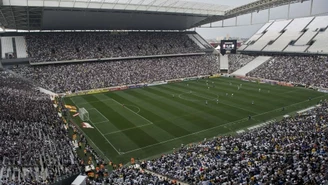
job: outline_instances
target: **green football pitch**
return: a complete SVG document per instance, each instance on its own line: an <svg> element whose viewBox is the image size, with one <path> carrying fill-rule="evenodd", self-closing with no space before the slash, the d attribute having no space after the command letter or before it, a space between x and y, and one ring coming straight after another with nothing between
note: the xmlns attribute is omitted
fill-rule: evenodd
<svg viewBox="0 0 328 185"><path fill-rule="evenodd" d="M326 99L328 95L309 89L255 83L242 81L237 79L223 77L219 78L206 79L141 88L87 95L68 97L64 99L67 104L85 108L89 113L90 121L85 121L92 125L94 129L81 128L96 150L106 159L110 159L115 163L128 163L131 157L138 159L144 159L161 155L187 144L201 141L207 138L228 134L233 134L241 130L247 131L249 127L281 117L285 115L317 104L322 99ZM79 117L75 117L74 122L80 127L82 122ZM242 83L240 90L236 87Z"/></svg>

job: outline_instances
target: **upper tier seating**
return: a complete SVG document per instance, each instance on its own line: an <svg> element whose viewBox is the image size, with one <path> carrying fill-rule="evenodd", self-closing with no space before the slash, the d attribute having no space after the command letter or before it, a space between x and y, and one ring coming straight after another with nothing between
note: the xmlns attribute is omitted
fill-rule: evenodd
<svg viewBox="0 0 328 185"><path fill-rule="evenodd" d="M143 56L167 54L193 53L200 51L200 47L184 33L167 33L155 32L151 33L147 32L141 33L136 33L116 34L107 32L95 33L97 32L83 33L46 33L27 35L26 40L28 52L33 62L61 61L91 59L120 57Z"/></svg>

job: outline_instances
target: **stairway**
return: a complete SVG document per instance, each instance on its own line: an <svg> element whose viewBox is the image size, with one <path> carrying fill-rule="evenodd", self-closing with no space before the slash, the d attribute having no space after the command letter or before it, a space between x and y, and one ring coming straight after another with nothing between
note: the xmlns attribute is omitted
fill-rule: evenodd
<svg viewBox="0 0 328 185"><path fill-rule="evenodd" d="M220 59L219 62L220 60L220 70L228 70L229 66L229 64L228 55L219 55Z"/></svg>
<svg viewBox="0 0 328 185"><path fill-rule="evenodd" d="M264 56L261 56L257 57L253 60L244 66L233 73L232 74L232 75L241 76L246 76L246 74L258 67L265 62L269 61L271 58L272 57Z"/></svg>

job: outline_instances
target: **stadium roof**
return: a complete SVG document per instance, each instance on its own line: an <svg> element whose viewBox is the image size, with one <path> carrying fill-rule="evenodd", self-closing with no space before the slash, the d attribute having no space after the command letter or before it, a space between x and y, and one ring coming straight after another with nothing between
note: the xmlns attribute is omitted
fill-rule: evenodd
<svg viewBox="0 0 328 185"><path fill-rule="evenodd" d="M92 9L115 10L121 10L142 11L161 12L182 13L189 14L212 15L223 15L224 11L228 9L229 6L213 4L197 2L190 1L184 0L3 0L3 5L16 6L54 7L63 8L77 8Z"/></svg>
<svg viewBox="0 0 328 185"><path fill-rule="evenodd" d="M224 5L195 2L191 0L0 0L0 23L2 27L7 29L28 30L184 30L212 22L221 20L261 9L280 5L292 2L298 2L304 0L259 0L249 4L234 8Z"/></svg>

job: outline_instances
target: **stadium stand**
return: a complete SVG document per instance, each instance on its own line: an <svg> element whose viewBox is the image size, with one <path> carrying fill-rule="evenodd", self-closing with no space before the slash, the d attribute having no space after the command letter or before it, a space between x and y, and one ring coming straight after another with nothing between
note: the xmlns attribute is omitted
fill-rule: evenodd
<svg viewBox="0 0 328 185"><path fill-rule="evenodd" d="M199 52L201 48L184 33L147 32L143 33L138 32L124 33L117 34L108 32L96 33L94 32L86 33L45 33L25 36L29 55L33 62L61 61L74 60L107 58L118 57L141 56L188 53ZM204 44L201 40L200 44Z"/></svg>
<svg viewBox="0 0 328 185"><path fill-rule="evenodd" d="M325 48L327 46L324 40L327 39L328 16L319 16L317 17L312 17L298 18L286 20L280 20L274 21L267 23L239 48L239 51L255 51L274 52L297 53L304 53L302 52L313 53L326 54Z"/></svg>
<svg viewBox="0 0 328 185"><path fill-rule="evenodd" d="M206 47L198 40L196 40L198 39L194 37L194 34L187 34L189 38L193 41L202 49L206 49Z"/></svg>
<svg viewBox="0 0 328 185"><path fill-rule="evenodd" d="M201 49L204 49L213 48L210 44L199 35L197 34L187 34L189 38L195 42Z"/></svg>
<svg viewBox="0 0 328 185"><path fill-rule="evenodd" d="M317 34L321 28L327 27L328 16L318 16L320 17L315 17L310 24L302 31L304 32L302 36L293 44L295 45L290 45L283 51L288 52L304 52L308 49L309 45L312 40Z"/></svg>
<svg viewBox="0 0 328 185"><path fill-rule="evenodd" d="M212 48L212 46L203 38L198 34L193 34L193 36L205 46L205 48Z"/></svg>
<svg viewBox="0 0 328 185"><path fill-rule="evenodd" d="M273 22L269 22L267 23L262 27L247 41L239 48L237 49L241 50L245 50L248 46L253 44L265 34L267 29L269 28L267 27L270 27Z"/></svg>
<svg viewBox="0 0 328 185"><path fill-rule="evenodd" d="M125 84L135 84L143 82L148 82L159 81L184 77L191 77L201 75L215 74L219 72L219 67L216 61L216 57L212 55L207 55L203 56L176 57L168 58L147 59L109 62L94 62L79 64L56 65L38 66L25 66L14 69L15 72L35 82L40 86L51 91L56 92L77 91L93 89L120 85Z"/></svg>
<svg viewBox="0 0 328 185"><path fill-rule="evenodd" d="M73 152L68 135L63 123L48 96L34 89L31 84L16 77L12 74L2 70L0 73L0 158L0 184L47 184L55 182L62 176L79 173L79 168L76 154Z"/></svg>
<svg viewBox="0 0 328 185"><path fill-rule="evenodd" d="M166 178L161 178L157 175L145 172L144 168L166 177L179 180L191 184L232 184L245 183L250 184L263 183L325 184L327 180L327 141L325 137L327 133L328 119L326 111L328 107L328 101L321 101L319 106L304 113L294 118L289 118L234 136L227 136L219 137L199 143L183 146L173 153L163 155L160 157L140 163L141 168L123 167L115 169L112 173L101 167L96 176L90 180L88 184L173 184ZM15 77L11 73L1 72L1 118L1 160L3 165L0 170L1 183L8 184L48 184L56 180L59 175L74 173L85 166L77 162L77 158L72 150L67 134L52 105L51 101L44 95L33 89L30 84ZM19 152L17 144L23 138L29 147L23 147L24 152ZM86 141L82 134L77 131L81 137L80 141ZM39 156L34 154L35 149L41 151ZM102 165L102 160L97 158L98 164ZM40 140L50 140L53 142L40 142ZM37 163L38 159L42 163Z"/></svg>
<svg viewBox="0 0 328 185"><path fill-rule="evenodd" d="M284 48L286 48L290 42L294 40L295 41L302 35L302 31L309 23L313 18L314 17L305 17L307 18L303 18L293 19L292 21L285 29L285 30L280 37L275 40L271 45L267 45L263 50L264 51L274 51L279 52L284 50Z"/></svg>
<svg viewBox="0 0 328 185"><path fill-rule="evenodd" d="M251 51L262 51L268 44L272 43L277 39L279 38L285 29L291 22L291 20L283 20L281 21L276 21L271 24L267 29L265 33L253 44L247 47L246 50Z"/></svg>
<svg viewBox="0 0 328 185"><path fill-rule="evenodd" d="M321 87L328 88L328 83L327 79L328 75L328 68L327 57L315 56L310 56L312 57L306 56L303 57L299 56L276 56L278 57L273 57L270 61L265 63L259 67L252 71L247 74L249 76L281 81L294 83L295 84L301 84L309 86Z"/></svg>
<svg viewBox="0 0 328 185"><path fill-rule="evenodd" d="M319 32L314 39L314 43L311 45L307 51L313 53L328 54L328 42L327 44L328 36L328 22L327 25L324 29L323 27L321 32L320 30Z"/></svg>
<svg viewBox="0 0 328 185"><path fill-rule="evenodd" d="M326 110L328 107L327 101L322 101L321 106L313 110L309 111L304 115L286 119L236 136L229 136L219 137L212 140L202 142L198 144L190 145L181 148L175 153L164 155L157 159L151 160L147 162L147 169L192 184L220 184L224 185L233 184L323 184L327 183L327 144L325 137L327 133L327 115Z"/></svg>
<svg viewBox="0 0 328 185"><path fill-rule="evenodd" d="M20 60L7 62L3 72L1 60L0 68L0 185L32 185L65 184L61 180L79 174L88 176L87 185L166 185L173 184L212 185L216 184L229 185L239 184L246 185L272 184L276 185L317 184L328 185L328 100L317 100L312 107L297 112L297 116L283 119L278 121L274 119L248 127L234 135L223 135L198 142L202 137L197 126L196 132L187 131L183 137L174 135L166 141L185 142L184 136L193 136L198 143L185 143L171 152L136 161L135 165L114 164L107 157L112 154L103 149L97 150L93 140L89 138L73 120L66 121L62 116L66 113L68 119L72 114L65 107L63 98L51 99L44 92L66 93L107 87L215 74L220 71L220 67L235 75L249 76L288 82L298 85L328 88L328 56L279 56L283 52L309 54L328 54L328 16L271 21L258 30L239 50L251 53L262 52L254 56L242 54L220 56L206 55L213 47L196 32L184 32L180 31L192 28L212 22L224 20L236 16L236 26L238 16L251 12L252 25L253 13L278 5L288 5L288 17L291 4L302 0L258 1L235 8L175 0L143 0L138 3L129 0L58 0L38 1L4 0L1 4L1 27L4 31L1 40L1 59L18 58L27 58L24 65L20 65ZM92 29L145 30L149 29L180 30L175 32L66 32L32 33L32 30L58 30L60 29ZM224 126L225 130L236 123L231 122L223 125L209 116L222 112L230 117L229 111L222 111L228 106L237 108L238 92L234 103L224 99L219 105L219 94L216 99L219 108L201 117L212 120L213 126ZM23 30L31 31L25 36L7 36L6 29ZM187 104L192 105L207 103L208 98L189 93L190 96L198 96L199 99L193 99ZM176 56L156 58L152 55L170 55L186 54L191 56ZM126 60L122 57L134 57L146 55L150 58ZM264 52L278 52L271 56L260 56ZM66 64L49 65L54 61L69 62ZM78 63L76 61L89 59L98 61ZM158 140L159 147L171 149ZM186 110L193 120L196 113ZM123 155L128 153L119 149L116 154ZM86 170L90 164L95 166L95 170ZM140 24L141 18L148 19L144 24ZM119 107L126 108L123 103L117 102ZM182 93L177 101L189 101L181 98ZM122 117L129 117L129 114L121 113ZM142 116L132 110L127 110L141 117ZM236 89L235 84L230 83L232 89ZM172 102L177 99L173 93ZM97 156L104 151L104 156ZM140 145L138 150L145 149ZM210 92L209 84L206 91ZM221 120L229 121L228 117ZM182 119L176 119L180 124ZM215 135L217 130L211 130ZM261 102L264 106L268 102ZM249 122L253 118L249 115ZM250 94L249 98L256 97ZM133 130L128 128L122 131ZM147 150L141 151L146 154Z"/></svg>
<svg viewBox="0 0 328 185"><path fill-rule="evenodd" d="M229 56L228 54L229 60L229 73L232 73L244 66L256 58L256 56L245 55L241 54L230 54Z"/></svg>
<svg viewBox="0 0 328 185"><path fill-rule="evenodd" d="M260 66L264 63L265 63L270 60L271 57L265 56L260 56L256 57L245 65L239 69L232 73L232 75L243 76L244 76L251 71L252 71Z"/></svg>

